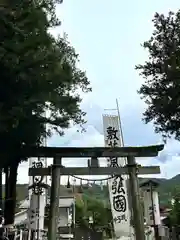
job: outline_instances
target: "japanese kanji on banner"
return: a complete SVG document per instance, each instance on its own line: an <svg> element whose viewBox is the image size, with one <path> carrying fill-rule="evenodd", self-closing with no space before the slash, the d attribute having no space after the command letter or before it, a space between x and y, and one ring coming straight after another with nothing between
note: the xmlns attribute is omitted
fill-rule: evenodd
<svg viewBox="0 0 180 240"><path fill-rule="evenodd" d="M42 230L44 229L44 219L45 207L44 209L45 203L45 195L39 195L32 194L31 197L30 203L30 207L28 211L28 226L30 229L37 230L37 229Z"/></svg>
<svg viewBox="0 0 180 240"><path fill-rule="evenodd" d="M110 200L113 219L114 228L116 236L119 237L126 237L131 235L132 230L130 226L130 213L128 204L127 183L127 175L121 175L111 179L108 181L109 193ZM105 146L108 147L119 147L123 146L122 142L122 138L121 136L119 120L118 116L104 115L103 116L103 122L104 134ZM123 166L127 163L125 158L119 158L114 157L107 159L108 161L108 165L114 167Z"/></svg>
<svg viewBox="0 0 180 240"><path fill-rule="evenodd" d="M150 189L147 189L143 191L144 203L144 215L147 225L151 225L150 226L155 224L156 225L160 225L161 223L160 212L159 207L159 203L158 192L156 191L152 191L152 194ZM154 215L153 213L154 210Z"/></svg>

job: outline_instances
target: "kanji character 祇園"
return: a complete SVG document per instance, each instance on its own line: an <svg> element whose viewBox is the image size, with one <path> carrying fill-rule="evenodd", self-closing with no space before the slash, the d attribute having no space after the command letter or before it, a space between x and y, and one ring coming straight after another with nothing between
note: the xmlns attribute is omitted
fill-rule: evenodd
<svg viewBox="0 0 180 240"><path fill-rule="evenodd" d="M124 195L118 194L120 195L117 195L113 196L113 206L115 211L120 212L125 212L127 207L126 204L127 206L126 201L126 199Z"/></svg>

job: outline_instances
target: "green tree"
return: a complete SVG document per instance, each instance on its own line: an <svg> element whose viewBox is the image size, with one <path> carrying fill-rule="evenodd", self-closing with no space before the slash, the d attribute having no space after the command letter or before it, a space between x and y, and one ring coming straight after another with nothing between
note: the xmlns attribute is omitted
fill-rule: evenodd
<svg viewBox="0 0 180 240"><path fill-rule="evenodd" d="M84 202L83 203L82 199L78 198L76 198L75 209L75 221L78 226L83 227L88 227L88 220L86 214L87 216L86 212L86 208Z"/></svg>
<svg viewBox="0 0 180 240"><path fill-rule="evenodd" d="M104 231L110 238L112 235L113 228L112 223L112 215L111 210L109 205L107 206L104 205L102 200L98 200L92 197L90 197L86 195L83 196L83 201L76 201L76 222L79 226L84 227L89 227L89 217L92 217L93 221L92 227L97 230L99 230Z"/></svg>
<svg viewBox="0 0 180 240"><path fill-rule="evenodd" d="M174 195L172 207L171 218L172 224L175 225L180 226L180 196L176 195L175 197Z"/></svg>
<svg viewBox="0 0 180 240"><path fill-rule="evenodd" d="M84 114L80 109L79 105L81 101L80 95L77 90L90 91L89 82L84 73L76 67L77 59L78 56L68 42L66 38L60 38L56 39L48 32L49 26L54 26L58 24L57 20L54 16L54 11L49 9L54 7L53 1L39 1L35 6L31 0L27 4L26 0L22 1L20 11L18 7L10 8L6 15L6 22L10 22L10 26L14 23L14 27L11 32L4 24L4 33L1 39L3 43L0 50L2 74L1 88L0 111L1 115L0 120L0 132L3 137L2 153L8 153L4 151L12 147L13 155L17 154L22 146L30 146L41 143L42 136L51 136L53 128L61 134L63 133L63 129L68 127L71 119L77 124L81 124L84 122L83 118ZM43 9L47 9L48 15L52 18L49 18ZM49 123L48 131L44 126ZM13 144L9 145L10 139ZM45 115L46 111L50 114Z"/></svg>
<svg viewBox="0 0 180 240"><path fill-rule="evenodd" d="M147 109L144 113L144 119L146 123L153 121L156 133L161 133L165 140L167 137L174 136L178 140L180 140L180 94L179 96L180 88L180 26L180 9L176 14L171 12L166 16L162 14L156 13L153 20L154 28L152 36L149 40L144 42L142 46L148 53L148 60L144 64L136 66L136 69L140 71L140 75L145 79L145 83L140 87L139 93L144 100L147 105Z"/></svg>
<svg viewBox="0 0 180 240"><path fill-rule="evenodd" d="M170 225L174 227L175 229L175 231L178 238L180 231L180 188L178 187L177 186L174 190L173 194L172 203L172 205L171 203L172 208L170 216Z"/></svg>
<svg viewBox="0 0 180 240"><path fill-rule="evenodd" d="M68 41L66 37L58 37L56 40L49 32L49 28L56 27L60 23L55 14L55 5L58 1L53 0L31 1L22 0L22 1L17 0L15 1L5 1L5 6L0 8L0 25L1 29L0 44L0 69L1 73L0 92L0 132L1 140L0 148L1 166L7 174L6 183L6 208L10 217L14 215L9 213L14 211L15 207L15 187L17 175L17 170L19 162L26 159L21 159L19 154L23 146L29 147L42 144L42 137L51 136L53 131L58 131L61 136L65 128L68 128L71 120L76 124L83 124L85 113L81 111L80 106L81 99L80 92L86 92L90 91L89 82L84 72L77 68L78 55Z"/></svg>

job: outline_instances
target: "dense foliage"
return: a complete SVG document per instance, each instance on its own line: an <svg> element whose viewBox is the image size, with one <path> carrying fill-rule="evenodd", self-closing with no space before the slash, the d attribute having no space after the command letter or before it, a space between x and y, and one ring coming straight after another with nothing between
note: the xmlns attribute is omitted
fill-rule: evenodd
<svg viewBox="0 0 180 240"><path fill-rule="evenodd" d="M172 206L171 219L172 225L176 226L174 225L180 226L180 188L176 188L173 190L175 190L172 197Z"/></svg>
<svg viewBox="0 0 180 240"><path fill-rule="evenodd" d="M84 114L80 109L80 105L81 100L79 92L82 91L86 92L90 91L89 82L84 72L77 68L76 64L78 60L78 56L73 48L68 42L66 37L56 39L49 33L49 29L59 25L60 23L55 14L55 1L51 0L35 1L29 1L25 0L17 1L9 1L4 8L0 8L0 26L1 30L0 43L0 69L1 73L0 90L0 123L1 145L1 153L6 154L5 150L8 150L8 158L11 152L14 156L22 146L29 146L41 144L42 136L51 135L53 128L61 134L63 133L63 129L68 127L71 119L75 124L81 124L84 122L83 118ZM47 129L45 124L49 124Z"/></svg>
<svg viewBox="0 0 180 240"><path fill-rule="evenodd" d="M92 225L91 227L98 231L99 230L104 232L108 237L112 237L113 231L112 220L112 216L111 212L110 205L105 205L102 200L98 200L92 197L85 196L83 199L83 202L79 203L79 201L76 201L76 224L80 225L82 227L89 227L90 223L89 222L89 217L92 217L93 221Z"/></svg>
<svg viewBox="0 0 180 240"><path fill-rule="evenodd" d="M90 91L89 82L84 72L77 68L78 56L73 48L67 40L67 37L58 37L56 40L49 32L50 28L56 27L60 25L60 21L56 18L55 9L56 3L63 2L55 0L16 0L12 1L2 1L0 9L0 27L1 31L0 38L0 70L1 74L0 89L0 159L1 157L0 167L6 173L5 204L5 224L9 224L13 223L16 197L16 190L15 192L18 165L21 160L20 154L22 146L26 148L41 145L43 137L51 135L54 130L62 134L64 129L69 127L70 121L76 124L83 125L85 113L81 111L80 106L81 99L80 92L86 92Z"/></svg>
<svg viewBox="0 0 180 240"><path fill-rule="evenodd" d="M136 68L145 79L145 83L140 87L139 94L144 98L147 105L147 109L144 113L144 119L146 123L152 121L155 126L155 131L162 134L165 139L173 135L176 139L180 140L180 94L179 96L180 88L180 10L176 13L169 12L168 16L161 14L156 13L153 20L154 30L151 38L143 43L143 48L148 51L148 59L145 63L141 65L137 65Z"/></svg>
<svg viewBox="0 0 180 240"><path fill-rule="evenodd" d="M169 227L173 229L173 234L176 235L177 240L178 239L180 232L180 188L179 186L175 188L174 189L174 190L171 203L171 211L170 215L167 220L167 222L169 225Z"/></svg>
<svg viewBox="0 0 180 240"><path fill-rule="evenodd" d="M180 186L180 175L178 175L173 178L169 179L163 179L159 178L154 180L160 183L158 190L159 192L160 201L160 205L163 207L170 207L171 201L170 201L174 195L174 188L179 188ZM108 206L109 202L108 189L105 185L102 191L98 185L94 185L90 188L87 188L83 187L80 194L87 197L88 198L92 197L107 204ZM17 201L20 201L24 199L28 196L28 186L25 184L17 184ZM79 192L79 188L77 187L76 191ZM138 180L141 182L141 179Z"/></svg>

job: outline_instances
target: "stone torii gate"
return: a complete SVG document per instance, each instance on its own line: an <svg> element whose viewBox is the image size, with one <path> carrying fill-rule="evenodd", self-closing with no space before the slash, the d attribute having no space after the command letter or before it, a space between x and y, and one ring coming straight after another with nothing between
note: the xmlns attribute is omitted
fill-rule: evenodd
<svg viewBox="0 0 180 240"><path fill-rule="evenodd" d="M53 158L53 165L47 168L29 168L29 176L52 176L51 189L50 210L48 236L48 240L56 239L57 224L59 216L60 176L67 175L119 175L128 174L129 178L131 195L132 209L132 218L135 231L135 235L137 240L145 240L144 227L144 221L140 203L140 199L138 179L138 174L157 174L161 172L159 166L141 166L136 164L135 157L152 157L157 156L159 151L163 150L164 145L153 145L155 146L139 147L120 147L110 148L106 147L78 148L72 147L68 148L54 147L34 147L24 151L24 156L33 157L46 157ZM127 165L123 167L99 167L98 158L108 158L111 157L127 157ZM91 165L87 167L66 167L62 166L62 158L91 158Z"/></svg>

